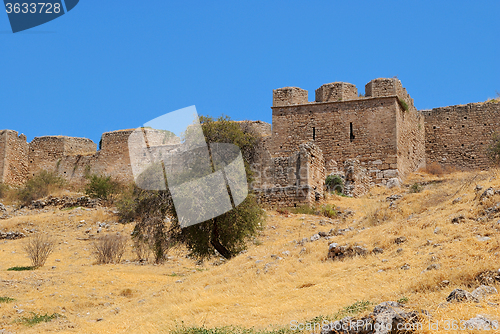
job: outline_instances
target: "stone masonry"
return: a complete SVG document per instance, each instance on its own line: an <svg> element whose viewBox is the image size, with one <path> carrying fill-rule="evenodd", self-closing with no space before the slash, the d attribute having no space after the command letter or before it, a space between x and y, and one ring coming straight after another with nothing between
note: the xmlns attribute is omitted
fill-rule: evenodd
<svg viewBox="0 0 500 334"><path fill-rule="evenodd" d="M272 123L246 121L238 122L244 131L252 131L261 135L254 161L249 162L254 173L252 187L256 192L261 203L283 206L320 202L323 197L325 177L332 173L342 175L345 179L349 194L359 197L375 185L397 184L412 172L432 162L464 169L486 168L491 166L485 153L500 125L500 102L475 103L417 111L411 97L397 78L377 78L365 85L365 96L359 96L356 86L341 81L325 84L315 90L315 102L308 101L308 91L297 87L287 87L273 90ZM28 144L25 136L11 130L0 130L0 183L18 186L41 170L55 171L72 183L83 183L88 173L109 175L122 182L131 182L133 178L128 148L128 139L133 130L119 130L103 134L99 147L89 139L58 136L38 137ZM144 129L155 133L148 133L152 146L174 145L163 130Z"/></svg>

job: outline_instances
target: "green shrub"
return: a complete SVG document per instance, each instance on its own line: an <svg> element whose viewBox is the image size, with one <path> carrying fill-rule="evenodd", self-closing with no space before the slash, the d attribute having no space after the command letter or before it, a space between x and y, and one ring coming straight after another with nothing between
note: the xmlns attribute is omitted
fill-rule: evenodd
<svg viewBox="0 0 500 334"><path fill-rule="evenodd" d="M337 216L338 215L338 211L337 211L335 206L333 205L327 204L322 206L321 206L320 210L321 214L322 215L329 218L333 218Z"/></svg>
<svg viewBox="0 0 500 334"><path fill-rule="evenodd" d="M397 300L397 302L401 304L404 304L408 302L409 300L409 298L405 297L403 297Z"/></svg>
<svg viewBox="0 0 500 334"><path fill-rule="evenodd" d="M10 302L15 301L15 299L8 297L0 297L0 303L6 303Z"/></svg>
<svg viewBox="0 0 500 334"><path fill-rule="evenodd" d="M325 185L326 185L328 191L337 193L338 194L343 193L344 183L342 178L338 175L328 175L325 181Z"/></svg>
<svg viewBox="0 0 500 334"><path fill-rule="evenodd" d="M410 188L409 192L412 193L419 193L423 190L423 186L418 183L414 183Z"/></svg>
<svg viewBox="0 0 500 334"><path fill-rule="evenodd" d="M54 172L41 171L26 182L26 184L19 190L17 195L19 199L24 205L28 205L34 200L39 199L48 195L53 191L60 189L65 185L65 180Z"/></svg>
<svg viewBox="0 0 500 334"><path fill-rule="evenodd" d="M316 215L318 211L314 208L306 204L295 207L292 207L287 210L291 212L292 213L297 214L301 214Z"/></svg>
<svg viewBox="0 0 500 334"><path fill-rule="evenodd" d="M403 99L399 98L399 101L405 111L408 111L409 110L409 106L408 105Z"/></svg>
<svg viewBox="0 0 500 334"><path fill-rule="evenodd" d="M54 313L51 315L46 314L44 315L40 315L33 312L31 312L32 316L30 317L23 317L17 321L25 325L30 327L43 322L49 322L53 320L54 319L61 317L61 315L56 313Z"/></svg>
<svg viewBox="0 0 500 334"><path fill-rule="evenodd" d="M25 271L34 270L37 268L33 266L15 266L17 267L12 267L7 269L7 271Z"/></svg>
<svg viewBox="0 0 500 334"><path fill-rule="evenodd" d="M111 200L113 195L115 195L119 190L119 183L111 179L111 176L103 176L95 174L88 176L89 183L85 186L85 194L92 198L98 198L104 200Z"/></svg>

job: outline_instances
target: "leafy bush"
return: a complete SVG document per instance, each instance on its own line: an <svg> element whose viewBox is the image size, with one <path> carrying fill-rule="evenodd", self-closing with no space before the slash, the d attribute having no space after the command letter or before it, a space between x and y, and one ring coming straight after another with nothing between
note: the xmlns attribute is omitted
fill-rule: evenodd
<svg viewBox="0 0 500 334"><path fill-rule="evenodd" d="M327 204L322 206L321 206L320 210L321 214L322 215L329 218L333 218L337 216L338 215L338 211L337 211L335 206L333 205Z"/></svg>
<svg viewBox="0 0 500 334"><path fill-rule="evenodd" d="M110 200L114 194L116 194L119 190L119 183L111 179L111 176L103 176L95 174L88 176L89 182L85 188L85 194L92 198L98 198L104 200Z"/></svg>
<svg viewBox="0 0 500 334"><path fill-rule="evenodd" d="M24 244L24 249L28 254L34 268L42 267L45 263L48 257L53 251L55 244L54 240L50 237L44 234L37 233L29 237L25 245Z"/></svg>
<svg viewBox="0 0 500 334"><path fill-rule="evenodd" d="M96 258L98 264L119 263L125 251L126 243L126 238L117 234L113 235L109 235L101 236L94 241L93 246L93 252Z"/></svg>
<svg viewBox="0 0 500 334"><path fill-rule="evenodd" d="M423 190L423 186L418 183L414 183L410 188L409 192L412 193L419 193Z"/></svg>
<svg viewBox="0 0 500 334"><path fill-rule="evenodd" d="M18 192L18 198L22 201L24 205L28 205L34 200L36 200L46 196L53 191L60 189L65 185L65 180L54 172L41 171L33 177L27 181L25 185Z"/></svg>
<svg viewBox="0 0 500 334"><path fill-rule="evenodd" d="M328 175L325 181L325 185L326 185L328 191L337 193L338 194L343 193L344 183L343 179L338 175Z"/></svg>
<svg viewBox="0 0 500 334"><path fill-rule="evenodd" d="M6 303L10 302L15 301L15 299L8 297L0 297L0 303Z"/></svg>

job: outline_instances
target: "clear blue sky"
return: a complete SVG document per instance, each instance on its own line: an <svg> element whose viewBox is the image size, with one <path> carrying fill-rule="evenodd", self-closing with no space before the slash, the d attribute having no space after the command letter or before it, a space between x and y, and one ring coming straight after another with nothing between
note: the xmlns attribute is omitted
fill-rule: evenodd
<svg viewBox="0 0 500 334"><path fill-rule="evenodd" d="M314 90L324 83L342 81L354 83L362 93L366 83L377 77L398 77L414 99L418 109L481 101L495 97L500 88L500 1L205 1L125 0L115 1L81 0L77 7L58 19L25 32L12 34L6 13L0 12L0 129L12 129L26 134L29 140L40 135L62 135L86 137L98 142L102 132L137 127L162 114L195 104L199 114L216 116L226 114L237 120L247 119L271 122L272 89L287 86L296 86L309 90L309 99L314 100Z"/></svg>

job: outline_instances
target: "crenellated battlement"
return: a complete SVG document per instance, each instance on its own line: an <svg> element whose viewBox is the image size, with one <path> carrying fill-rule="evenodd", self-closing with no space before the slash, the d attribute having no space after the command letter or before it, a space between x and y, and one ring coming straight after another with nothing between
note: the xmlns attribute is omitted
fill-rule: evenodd
<svg viewBox="0 0 500 334"><path fill-rule="evenodd" d="M342 101L358 99L358 92L356 86L352 84L343 82L336 82L332 83L325 84L315 90L315 102L323 102Z"/></svg>

